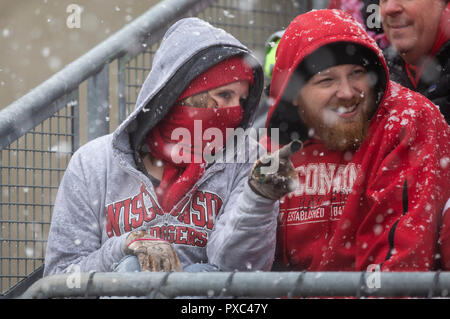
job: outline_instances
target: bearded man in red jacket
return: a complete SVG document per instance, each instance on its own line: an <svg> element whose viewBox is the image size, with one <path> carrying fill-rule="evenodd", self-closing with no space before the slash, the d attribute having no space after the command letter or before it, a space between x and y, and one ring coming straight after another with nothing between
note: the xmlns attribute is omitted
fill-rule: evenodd
<svg viewBox="0 0 450 319"><path fill-rule="evenodd" d="M445 203L450 195L450 130L438 108L423 96L389 80L389 73L382 53L376 43L350 15L338 10L317 10L298 16L287 28L278 46L270 93L273 103L269 110L266 126L270 134L274 128L279 128L279 136L267 136L273 142L278 138L281 145L289 144L293 140L302 140L303 148L295 151L287 162L280 159L280 171L289 172L283 166L292 164L297 174L284 179L269 175L250 179L250 186L265 197L276 197L286 183L296 182L295 189L287 190L281 199L277 240L277 255L274 269L321 271L364 271L375 266L384 271L422 271L435 269L439 228ZM266 184L275 182L279 185L272 194Z"/></svg>

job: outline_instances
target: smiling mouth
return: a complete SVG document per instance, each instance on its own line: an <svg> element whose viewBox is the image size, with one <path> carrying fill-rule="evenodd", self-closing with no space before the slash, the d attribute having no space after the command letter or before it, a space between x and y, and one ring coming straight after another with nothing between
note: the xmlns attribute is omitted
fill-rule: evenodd
<svg viewBox="0 0 450 319"><path fill-rule="evenodd" d="M347 115L352 113L356 110L359 105L359 103L349 107L339 106L339 107L332 110L334 112L338 114L339 115Z"/></svg>
<svg viewBox="0 0 450 319"><path fill-rule="evenodd" d="M389 24L388 27L394 30L396 30L403 29L410 26L412 24L401 24L393 25Z"/></svg>

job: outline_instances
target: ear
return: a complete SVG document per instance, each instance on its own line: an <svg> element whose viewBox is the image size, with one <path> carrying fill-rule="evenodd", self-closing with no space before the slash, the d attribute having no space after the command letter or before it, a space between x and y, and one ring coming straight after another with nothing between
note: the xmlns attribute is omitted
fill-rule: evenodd
<svg viewBox="0 0 450 319"><path fill-rule="evenodd" d="M300 95L300 91L293 99L291 102L292 105L298 107L299 105Z"/></svg>
<svg viewBox="0 0 450 319"><path fill-rule="evenodd" d="M299 107L302 103L302 91L303 87L299 88L301 89L297 89L295 92L297 93L293 94L293 96L291 102L292 105L296 107Z"/></svg>

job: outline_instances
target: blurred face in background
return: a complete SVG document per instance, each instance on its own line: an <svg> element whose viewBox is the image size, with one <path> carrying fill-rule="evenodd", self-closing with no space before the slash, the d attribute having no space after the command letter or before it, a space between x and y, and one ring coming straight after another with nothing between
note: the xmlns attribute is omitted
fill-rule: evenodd
<svg viewBox="0 0 450 319"><path fill-rule="evenodd" d="M380 0L380 13L385 34L393 46L401 55L405 61L411 64L419 64L422 56L430 52L436 39L441 15L446 5L446 0Z"/></svg>
<svg viewBox="0 0 450 319"><path fill-rule="evenodd" d="M369 122L376 108L374 92L369 75L365 68L359 65L347 64L331 67L316 74L301 88L299 93L292 103L298 107L299 116L309 129L309 136L318 138L326 145L328 149L341 151L358 149L364 139L369 127Z"/></svg>

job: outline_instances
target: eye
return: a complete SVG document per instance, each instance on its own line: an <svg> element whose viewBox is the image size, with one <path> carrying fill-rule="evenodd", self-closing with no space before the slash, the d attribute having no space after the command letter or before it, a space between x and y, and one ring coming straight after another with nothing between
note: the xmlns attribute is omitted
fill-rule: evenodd
<svg viewBox="0 0 450 319"><path fill-rule="evenodd" d="M365 72L367 71L363 68L357 68L353 70L351 74L352 75L359 75L367 73Z"/></svg>
<svg viewBox="0 0 450 319"><path fill-rule="evenodd" d="M221 91L223 92L218 92L217 95L218 96L223 99L226 100L227 100L231 99L232 95L233 94L229 91Z"/></svg>
<svg viewBox="0 0 450 319"><path fill-rule="evenodd" d="M324 77L319 79L314 83L317 84L324 85L328 85L332 83L333 79L330 77Z"/></svg>

